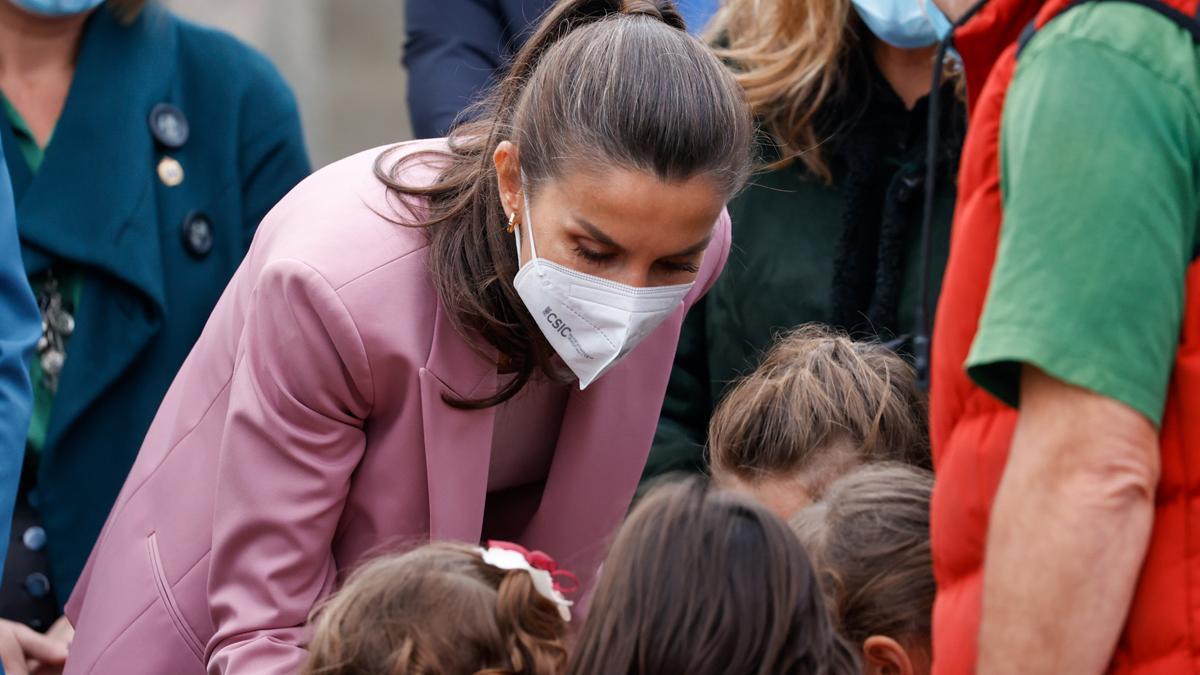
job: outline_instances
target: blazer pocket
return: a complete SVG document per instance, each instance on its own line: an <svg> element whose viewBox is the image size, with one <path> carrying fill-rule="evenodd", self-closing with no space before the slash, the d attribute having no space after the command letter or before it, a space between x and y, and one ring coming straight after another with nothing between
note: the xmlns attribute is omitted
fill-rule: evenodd
<svg viewBox="0 0 1200 675"><path fill-rule="evenodd" d="M204 645L195 633L184 619L183 614L175 600L162 563L157 542L157 532L152 532L146 539L147 551L157 592L166 610L168 617L188 647L200 663L204 663Z"/></svg>

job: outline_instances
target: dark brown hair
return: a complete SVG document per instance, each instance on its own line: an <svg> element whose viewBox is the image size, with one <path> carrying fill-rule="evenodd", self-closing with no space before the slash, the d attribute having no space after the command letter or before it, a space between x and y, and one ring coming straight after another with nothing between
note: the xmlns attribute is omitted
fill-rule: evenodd
<svg viewBox="0 0 1200 675"><path fill-rule="evenodd" d="M933 479L931 472L900 464L886 463L861 467L832 484L820 502L799 512L790 522L813 559L840 632L859 648L870 635L883 635L904 642L928 645L936 586L932 568L929 529L929 516Z"/></svg>
<svg viewBox="0 0 1200 675"><path fill-rule="evenodd" d="M694 675L774 675L780 673L804 673L808 675L856 675L856 659L850 648L834 631L818 585L802 546L783 521L752 501L731 493L713 491L699 478L658 487L640 503L618 535L605 562L588 619L567 672L576 675L628 675L670 673Z"/></svg>
<svg viewBox="0 0 1200 675"><path fill-rule="evenodd" d="M507 674L558 675L567 661L563 638L566 626L554 603L537 593L528 572L503 570L484 563L477 547L455 543L432 543L404 554L383 556L361 567L314 615L315 630L303 675L399 675L450 674L503 675Z"/></svg>
<svg viewBox="0 0 1200 675"><path fill-rule="evenodd" d="M716 409L709 427L709 456L714 472L728 474L748 483L768 478L801 474L811 497L819 497L821 490L849 464L871 461L896 460L923 466L928 464L928 441L924 416L925 404L912 367L895 353L877 342L856 341L818 325L806 325L782 336L766 355L756 370L733 387Z"/></svg>
<svg viewBox="0 0 1200 675"><path fill-rule="evenodd" d="M571 170L595 170L613 166L647 171L663 181L681 181L704 175L727 197L743 186L751 166L752 119L738 84L704 45L686 33L682 19L670 0L561 0L551 8L489 96L471 113L474 120L459 127L449 137L449 155L437 180L430 186L405 185L396 177L409 162L420 161L421 152L389 164L387 152L376 162L375 173L398 197L425 197L429 201L418 226L427 227L430 239L429 267L440 299L461 335L472 342L477 335L498 349L517 376L496 394L473 400L448 400L459 408L480 408L498 404L515 395L537 370L556 377L551 350L511 284L517 270L516 253L499 195L493 152L505 139L516 143L529 192Z"/></svg>

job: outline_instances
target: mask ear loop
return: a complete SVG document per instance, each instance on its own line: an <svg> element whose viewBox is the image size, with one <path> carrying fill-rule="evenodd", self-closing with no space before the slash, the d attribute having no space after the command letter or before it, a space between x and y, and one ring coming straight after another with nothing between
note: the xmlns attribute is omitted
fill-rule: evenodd
<svg viewBox="0 0 1200 675"><path fill-rule="evenodd" d="M533 234L528 195L527 183L522 169L521 175L522 181L522 188L521 192L524 206L524 214L520 224L515 228L518 260L518 268L521 267L520 259L521 251L521 226L528 226L529 230L529 240L531 248L531 258L530 262L540 276L544 276L544 273L539 265L536 265L538 258L535 239ZM512 219L515 220L515 212Z"/></svg>

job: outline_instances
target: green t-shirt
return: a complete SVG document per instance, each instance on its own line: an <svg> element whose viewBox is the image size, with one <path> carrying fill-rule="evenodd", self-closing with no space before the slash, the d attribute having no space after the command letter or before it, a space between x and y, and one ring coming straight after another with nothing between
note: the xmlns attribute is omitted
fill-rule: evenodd
<svg viewBox="0 0 1200 675"><path fill-rule="evenodd" d="M33 409L27 441L27 446L35 452L40 452L45 444L55 392L46 387L39 358L34 357L30 370L33 387ZM31 172L36 173L40 167L44 157L44 148L38 144L27 124L19 113L1 93L0 99L5 115L14 132L18 149ZM82 273L67 269L64 273L60 270L62 292L77 312L82 292L83 282ZM40 283L31 279L35 294L40 291Z"/></svg>
<svg viewBox="0 0 1200 675"><path fill-rule="evenodd" d="M1017 406L1021 364L1030 364L1059 379L1125 403L1160 425L1183 314L1185 275L1196 245L1200 206L1200 53L1191 36L1157 12L1128 3L1094 2L1066 12L1039 31L1022 54L1004 108L1001 137L1001 186L1005 213L988 299L967 364L970 377L1009 405Z"/></svg>

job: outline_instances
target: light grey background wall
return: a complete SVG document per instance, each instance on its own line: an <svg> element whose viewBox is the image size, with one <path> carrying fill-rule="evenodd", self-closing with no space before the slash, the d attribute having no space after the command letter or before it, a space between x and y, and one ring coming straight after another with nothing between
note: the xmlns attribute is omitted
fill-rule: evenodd
<svg viewBox="0 0 1200 675"><path fill-rule="evenodd" d="M408 115L404 102L405 80L399 61L403 36L403 0L165 0L166 5L185 18L227 30L271 57L293 89L298 100L314 167L319 167L357 151L410 138Z"/></svg>

